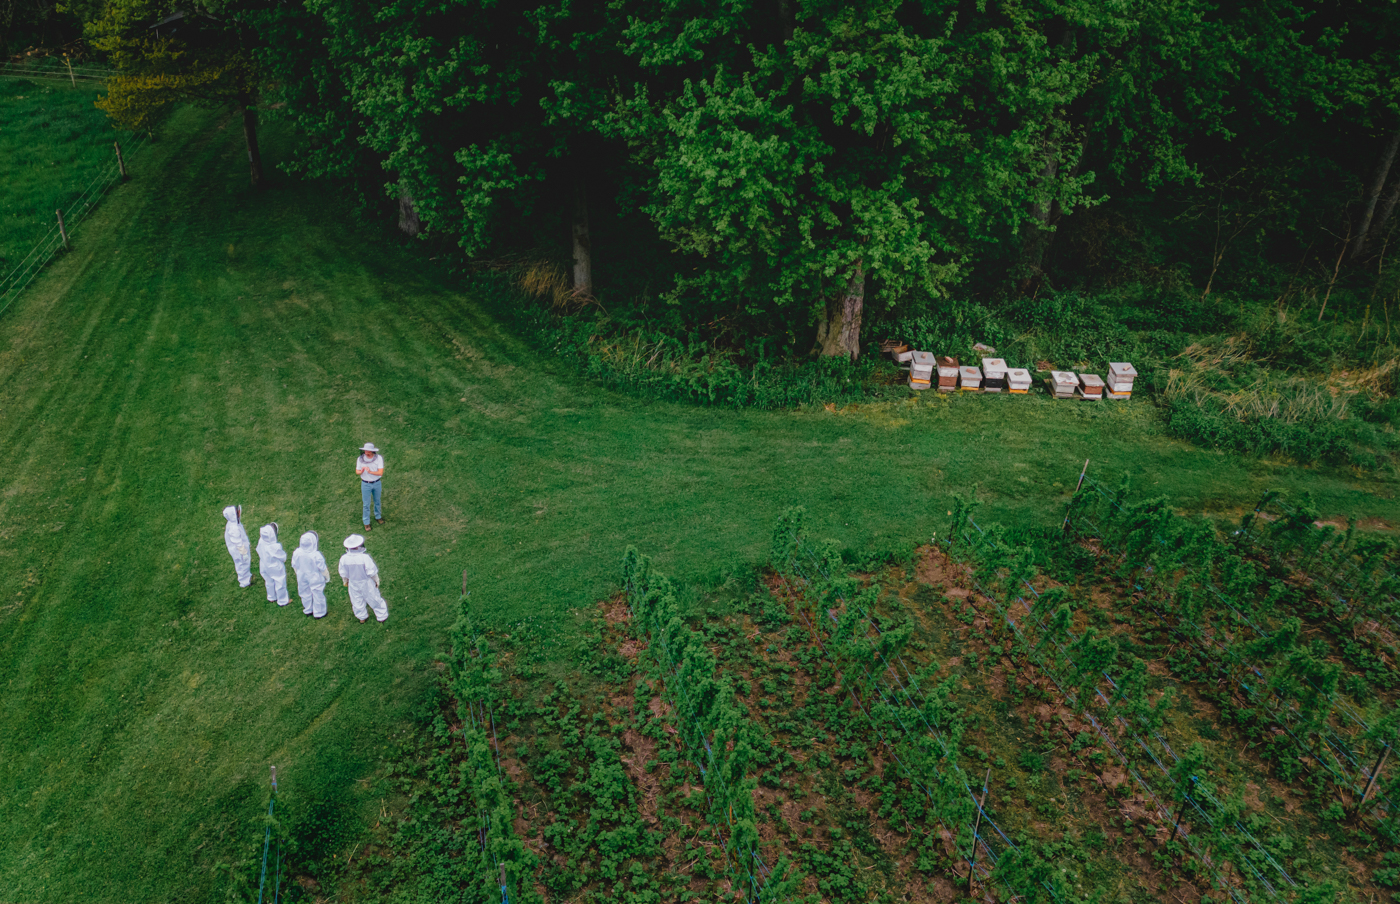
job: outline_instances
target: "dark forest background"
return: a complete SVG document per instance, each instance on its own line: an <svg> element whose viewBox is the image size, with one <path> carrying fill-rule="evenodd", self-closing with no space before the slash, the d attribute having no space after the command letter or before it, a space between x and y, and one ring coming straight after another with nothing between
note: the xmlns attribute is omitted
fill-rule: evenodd
<svg viewBox="0 0 1400 904"><path fill-rule="evenodd" d="M977 2L805 2L801 0L499 3L440 0L307 0L303 3L0 0L0 44L8 54L75 43L117 69L102 105L122 128L155 128L173 103L223 105L243 116L253 185L266 185L256 139L260 121L286 119L300 136L288 173L329 180L434 258L473 273L522 324L602 378L700 401L767 406L877 395L897 378L873 363L882 339L970 358L981 341L1020 366L1102 371L1108 359L1138 362L1144 388L1179 434L1222 448L1392 468L1396 446L1400 282L1394 262L1400 182L1400 5L1388 2L1285 0L1262 5L1176 0Z"/></svg>

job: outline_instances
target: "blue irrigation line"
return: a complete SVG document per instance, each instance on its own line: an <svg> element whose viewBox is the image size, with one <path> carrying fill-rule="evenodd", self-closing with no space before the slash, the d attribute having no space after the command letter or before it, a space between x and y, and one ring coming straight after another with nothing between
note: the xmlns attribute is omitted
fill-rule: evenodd
<svg viewBox="0 0 1400 904"><path fill-rule="evenodd" d="M264 893L266 873L272 830L272 820L277 789L275 765L271 769L271 792L267 816L267 824L265 830L265 839L259 887L258 904L262 904Z"/></svg>

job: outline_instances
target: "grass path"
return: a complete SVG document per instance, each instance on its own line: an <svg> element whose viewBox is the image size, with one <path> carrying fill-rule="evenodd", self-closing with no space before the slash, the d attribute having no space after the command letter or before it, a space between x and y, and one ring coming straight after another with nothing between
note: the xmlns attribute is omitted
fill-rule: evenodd
<svg viewBox="0 0 1400 904"><path fill-rule="evenodd" d="M1087 456L1101 477L1128 471L1194 510L1245 507L1266 487L1309 488L1325 510L1393 519L1395 483L1212 454L1163 437L1147 404L1074 406L1037 399L933 397L846 412L730 413L639 401L577 383L507 332L473 295L380 235L358 226L328 187L282 183L259 195L248 192L238 129L227 119L188 110L153 144L60 260L6 313L0 333L0 663L0 790L7 815L0 833L0 899L20 901L208 901L219 889L214 863L246 856L271 762L291 806L316 815L327 848L348 839L378 804L365 779L433 673L464 568L486 620L503 629L530 618L562 641L571 611L610 591L623 546L635 542L677 577L708 580L764 556L772 520L790 503L807 505L812 531L862 549L908 544L939 528L948 493L980 482L989 518L1050 523ZM241 501L251 528L277 519L289 550L304 529L319 529L330 562L359 518L352 450L367 439L386 450L386 526L370 535L392 614L387 625L358 625L338 584L320 624L266 603L260 584L240 592L222 543L222 506ZM281 139L270 129L266 153L275 161Z"/></svg>

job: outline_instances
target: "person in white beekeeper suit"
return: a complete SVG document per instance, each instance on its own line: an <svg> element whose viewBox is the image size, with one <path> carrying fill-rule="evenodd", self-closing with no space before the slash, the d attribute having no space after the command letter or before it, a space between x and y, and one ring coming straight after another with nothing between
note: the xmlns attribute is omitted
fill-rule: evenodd
<svg viewBox="0 0 1400 904"><path fill-rule="evenodd" d="M241 506L231 505L223 508L223 514L226 519L225 536L226 545L234 563L239 586L245 589L251 585L251 554L249 537L241 521Z"/></svg>
<svg viewBox="0 0 1400 904"><path fill-rule="evenodd" d="M265 583L268 600L283 607L290 603L285 565L287 556L285 551L278 539L278 525L274 522L261 527L257 550L259 558L259 571Z"/></svg>
<svg viewBox="0 0 1400 904"><path fill-rule="evenodd" d="M354 614L362 624L368 619L368 610L372 609L378 621L383 623L388 617L387 604L381 595L379 588L380 580L377 566L365 550L365 537L353 533L343 543L347 551L339 560L338 571L344 583L348 588Z"/></svg>
<svg viewBox="0 0 1400 904"><path fill-rule="evenodd" d="M326 615L327 605L324 588L329 579L328 567L325 558L318 548L319 535L312 530L301 535L299 546L292 552L291 563L297 578L298 593L303 607L303 613L319 619Z"/></svg>

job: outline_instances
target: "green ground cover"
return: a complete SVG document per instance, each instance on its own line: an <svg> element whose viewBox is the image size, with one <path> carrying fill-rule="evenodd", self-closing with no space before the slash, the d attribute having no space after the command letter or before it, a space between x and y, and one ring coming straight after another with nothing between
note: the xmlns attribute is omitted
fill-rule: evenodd
<svg viewBox="0 0 1400 904"><path fill-rule="evenodd" d="M287 816L315 829L300 853L307 860L350 856L382 812L382 767L398 748L392 738L431 694L465 568L485 628L534 632L536 656L563 664L577 657L578 613L616 591L620 550L634 542L684 586L710 585L765 558L773 519L790 504L805 505L811 532L869 554L906 550L942 527L950 493L978 483L986 517L1021 526L1053 523L1086 457L1097 471L1133 474L1140 491L1169 493L1184 510L1239 514L1271 487L1310 492L1322 513L1394 520L1394 479L1211 453L1168 437L1146 404L1078 406L1037 398L932 396L831 410L727 412L645 401L592 387L501 327L501 312L388 235L358 225L330 186L274 180L268 192L249 192L236 121L187 109L178 114L61 258L6 312L0 336L0 441L7 453L0 507L0 661L6 665L0 736L0 781L8 817L0 831L0 888L21 901L208 901L228 885L220 866L254 855L269 763L278 765ZM357 625L340 592L320 624L266 603L260 587L239 591L222 540L221 507L240 501L252 526L277 519L287 541L315 527L329 553L359 522L352 449L368 439L386 449L386 526L370 535L393 616L386 625ZM269 128L264 149L270 162L286 154L292 136ZM28 174L0 155L0 183Z"/></svg>
<svg viewBox="0 0 1400 904"><path fill-rule="evenodd" d="M92 105L100 93L100 83L90 82L73 87L59 82L41 82L5 75L0 78L0 164L6 178L0 179L0 276L12 268L55 223L54 211L66 208L89 187L94 178L115 163L113 142L118 136L103 113Z"/></svg>

